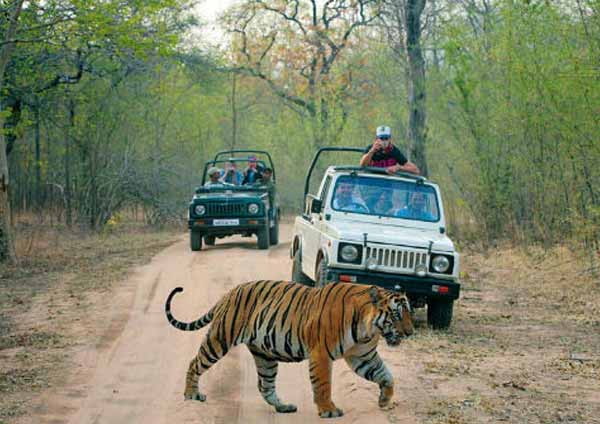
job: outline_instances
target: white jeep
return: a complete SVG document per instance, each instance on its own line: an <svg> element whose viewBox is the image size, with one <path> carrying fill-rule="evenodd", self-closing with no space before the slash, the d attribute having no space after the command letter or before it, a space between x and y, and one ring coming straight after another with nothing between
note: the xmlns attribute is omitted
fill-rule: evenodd
<svg viewBox="0 0 600 424"><path fill-rule="evenodd" d="M317 152L309 170L305 184L303 213L295 219L290 255L293 260L291 280L318 287L333 282L348 282L377 285L387 289L406 292L413 307L427 307L428 324L435 328L447 328L452 320L453 301L459 297L459 256L446 232L444 213L439 187L425 178L404 173L389 176L384 168L345 166L328 166L317 193L309 193L310 179L320 154L325 151L349 151L362 153L362 149L325 147Z"/></svg>

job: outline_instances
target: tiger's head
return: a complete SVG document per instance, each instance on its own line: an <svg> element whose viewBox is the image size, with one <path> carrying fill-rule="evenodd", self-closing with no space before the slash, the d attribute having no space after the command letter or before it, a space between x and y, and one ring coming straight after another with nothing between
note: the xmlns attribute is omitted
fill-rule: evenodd
<svg viewBox="0 0 600 424"><path fill-rule="evenodd" d="M402 338L412 335L414 331L411 315L410 305L408 299L404 293L393 292L372 286L369 291L370 298L376 309L373 324L381 333L389 346L397 346L400 342Z"/></svg>

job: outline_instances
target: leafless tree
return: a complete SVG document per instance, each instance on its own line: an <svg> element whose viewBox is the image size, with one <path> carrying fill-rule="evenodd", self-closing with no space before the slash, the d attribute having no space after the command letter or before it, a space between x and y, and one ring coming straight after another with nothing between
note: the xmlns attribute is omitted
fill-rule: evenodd
<svg viewBox="0 0 600 424"><path fill-rule="evenodd" d="M335 139L335 134L339 134L345 125L348 114L344 101L352 85L351 72L336 72L335 66L344 51L352 49L353 37L360 28L368 25L376 19L379 13L379 0L360 0L350 3L344 0L327 0L322 5L316 0L294 0L281 3L265 0L247 0L241 5L231 10L224 22L233 36L234 62L230 70L263 80L272 91L296 111L309 117L313 130L315 147L320 146ZM335 115L334 109L342 111Z"/></svg>

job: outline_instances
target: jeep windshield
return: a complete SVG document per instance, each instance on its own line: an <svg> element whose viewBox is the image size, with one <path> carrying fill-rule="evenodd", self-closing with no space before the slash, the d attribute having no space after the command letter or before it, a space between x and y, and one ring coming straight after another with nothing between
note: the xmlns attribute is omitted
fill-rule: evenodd
<svg viewBox="0 0 600 424"><path fill-rule="evenodd" d="M335 185L331 203L331 207L337 211L367 215L388 217L430 222L437 222L440 218L437 196L434 188L425 184L421 184L389 178L377 178L362 176L345 175L338 178Z"/></svg>

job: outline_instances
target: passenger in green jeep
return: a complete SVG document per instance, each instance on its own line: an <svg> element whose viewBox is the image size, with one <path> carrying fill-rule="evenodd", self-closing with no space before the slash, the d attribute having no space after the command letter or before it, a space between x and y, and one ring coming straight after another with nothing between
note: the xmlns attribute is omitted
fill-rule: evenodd
<svg viewBox="0 0 600 424"><path fill-rule="evenodd" d="M273 172L271 168L263 168L261 177L255 182L256 185L261 186L266 186L268 190L270 203L272 206L275 198L276 188L272 180L272 176Z"/></svg>
<svg viewBox="0 0 600 424"><path fill-rule="evenodd" d="M204 185L204 187L209 187L220 186L224 185L224 184L221 179L221 172L219 168L215 167L211 167L208 171L209 181L207 181Z"/></svg>

